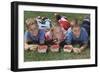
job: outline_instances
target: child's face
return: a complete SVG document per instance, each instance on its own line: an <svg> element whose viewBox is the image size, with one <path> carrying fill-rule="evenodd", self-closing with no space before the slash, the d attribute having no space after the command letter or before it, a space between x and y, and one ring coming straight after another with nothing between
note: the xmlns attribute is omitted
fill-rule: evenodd
<svg viewBox="0 0 100 73"><path fill-rule="evenodd" d="M63 33L60 27L58 27L55 29L54 30L53 34L54 32L54 38L58 39L59 41L62 37Z"/></svg>
<svg viewBox="0 0 100 73"><path fill-rule="evenodd" d="M30 25L29 28L30 33L34 36L37 36L38 35L38 31L39 31L37 26L33 24L34 25Z"/></svg>
<svg viewBox="0 0 100 73"><path fill-rule="evenodd" d="M74 36L78 38L80 35L80 27L73 27L72 31L74 35Z"/></svg>

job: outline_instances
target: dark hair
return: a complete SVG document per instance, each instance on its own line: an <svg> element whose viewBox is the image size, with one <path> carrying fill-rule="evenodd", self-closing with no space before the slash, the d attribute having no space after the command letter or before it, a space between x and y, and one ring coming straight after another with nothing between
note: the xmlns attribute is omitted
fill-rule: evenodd
<svg viewBox="0 0 100 73"><path fill-rule="evenodd" d="M60 18L61 20L61 15L57 14L55 14L55 15L57 22Z"/></svg>

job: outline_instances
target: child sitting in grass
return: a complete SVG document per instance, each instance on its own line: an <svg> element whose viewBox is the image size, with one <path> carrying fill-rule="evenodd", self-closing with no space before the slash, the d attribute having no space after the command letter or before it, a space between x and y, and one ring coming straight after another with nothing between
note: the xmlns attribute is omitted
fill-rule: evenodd
<svg viewBox="0 0 100 73"><path fill-rule="evenodd" d="M26 21L27 32L26 30L24 38L25 44L25 50L27 50L33 46L30 44L36 44L35 46L37 46L37 44L42 44L46 43L45 42L45 32L43 30L39 30L39 28L36 21L34 19L30 18L29 17Z"/></svg>
<svg viewBox="0 0 100 73"><path fill-rule="evenodd" d="M66 47L70 48L70 50L72 50L76 53L80 53L82 51L87 47L88 41L88 35L85 29L79 26L81 25L78 24L76 24L72 27L71 27L70 31L67 32L65 41L67 45L63 46ZM79 45L81 46L77 48L73 46L78 44Z"/></svg>

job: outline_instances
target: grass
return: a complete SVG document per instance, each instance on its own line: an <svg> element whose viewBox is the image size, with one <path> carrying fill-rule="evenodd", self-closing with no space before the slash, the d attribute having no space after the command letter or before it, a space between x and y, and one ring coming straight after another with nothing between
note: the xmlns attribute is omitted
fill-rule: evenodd
<svg viewBox="0 0 100 73"><path fill-rule="evenodd" d="M24 51L24 59L25 63L27 61L40 61L55 60L61 60L76 59L85 59L90 58L90 49L88 48L81 53L82 54L78 54L71 52L73 53L67 53L63 52L62 48L61 51L57 53L53 53L49 51L46 53L39 53L35 51L36 52L32 51ZM24 11L24 23L26 19L29 18L34 18L38 16L47 16L50 20L51 18L52 23L53 22L55 21L54 17L54 13L52 12L38 12L28 11ZM59 13L62 15L67 17L69 21L73 19L73 18L77 18L79 21L80 23L82 21L85 15L89 15L87 14L81 14L77 13L79 14L75 13Z"/></svg>
<svg viewBox="0 0 100 73"><path fill-rule="evenodd" d="M36 12L30 11L24 11L24 21L28 18L34 18L38 16L42 16L40 17L47 16L50 20L51 18L52 23L53 22L55 21L54 12L38 12L34 11ZM77 18L79 21L80 23L82 21L85 15L89 15L90 14L86 14L74 13L58 13L60 14L67 17L69 21L73 19L73 18Z"/></svg>
<svg viewBox="0 0 100 73"><path fill-rule="evenodd" d="M39 53L35 51L26 51L24 52L24 56L25 60L24 58L25 63L27 61L41 61L54 60L63 60L76 59L85 59L90 58L90 49L88 48L79 54L72 52L71 53L63 52L62 48L60 52L53 53L55 52L48 51L47 53Z"/></svg>

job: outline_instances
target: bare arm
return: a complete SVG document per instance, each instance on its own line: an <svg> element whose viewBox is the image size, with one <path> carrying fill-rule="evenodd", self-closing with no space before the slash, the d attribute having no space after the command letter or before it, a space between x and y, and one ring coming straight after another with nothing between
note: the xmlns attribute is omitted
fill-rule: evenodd
<svg viewBox="0 0 100 73"><path fill-rule="evenodd" d="M24 43L25 47L25 51L26 50L30 49L31 50L38 47L38 45L36 44L30 44Z"/></svg>
<svg viewBox="0 0 100 73"><path fill-rule="evenodd" d="M25 41L24 46L25 50L28 50L29 48L29 46Z"/></svg>
<svg viewBox="0 0 100 73"><path fill-rule="evenodd" d="M81 49L79 50L83 51L87 46L87 44L85 44L79 48Z"/></svg>

